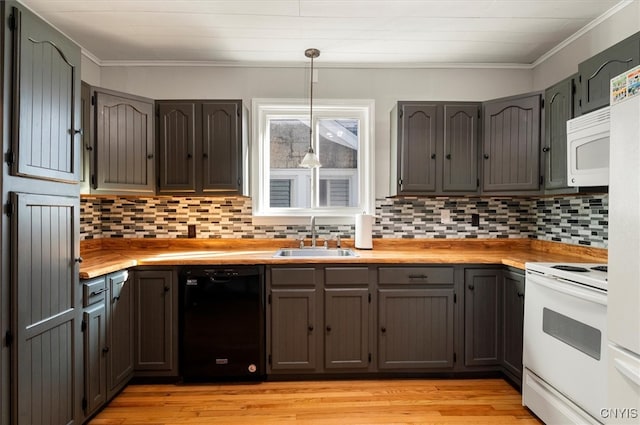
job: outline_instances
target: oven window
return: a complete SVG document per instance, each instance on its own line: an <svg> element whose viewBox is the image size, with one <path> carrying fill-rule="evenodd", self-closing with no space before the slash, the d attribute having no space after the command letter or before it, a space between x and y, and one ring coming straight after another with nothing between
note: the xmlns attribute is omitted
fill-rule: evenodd
<svg viewBox="0 0 640 425"><path fill-rule="evenodd" d="M600 361L601 355L601 331L588 325L556 312L547 308L543 308L543 331L548 334L569 345L595 359Z"/></svg>

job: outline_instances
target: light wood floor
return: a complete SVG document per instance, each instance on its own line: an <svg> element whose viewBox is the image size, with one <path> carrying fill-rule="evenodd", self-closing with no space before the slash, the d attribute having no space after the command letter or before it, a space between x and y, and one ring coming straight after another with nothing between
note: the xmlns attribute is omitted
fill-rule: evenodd
<svg viewBox="0 0 640 425"><path fill-rule="evenodd" d="M229 384L215 385L205 384L167 385L130 385L89 423L93 425L116 424L130 425L213 424L375 424L541 424L527 409L521 406L521 395L502 379L469 379L465 380L382 380L267 382L256 384Z"/></svg>

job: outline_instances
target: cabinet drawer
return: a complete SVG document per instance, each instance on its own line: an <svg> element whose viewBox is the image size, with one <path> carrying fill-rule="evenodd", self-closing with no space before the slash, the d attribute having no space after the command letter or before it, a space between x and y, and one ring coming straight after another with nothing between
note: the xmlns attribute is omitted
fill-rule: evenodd
<svg viewBox="0 0 640 425"><path fill-rule="evenodd" d="M379 284L452 284L454 281L454 272L452 267L380 267L378 270L378 278Z"/></svg>
<svg viewBox="0 0 640 425"><path fill-rule="evenodd" d="M276 286L285 285L308 286L315 286L315 275L316 269L312 267L301 267L299 268L273 268L271 271L271 285Z"/></svg>
<svg viewBox="0 0 640 425"><path fill-rule="evenodd" d="M369 271L368 267L329 267L325 269L325 284L330 285L368 285L369 281Z"/></svg>
<svg viewBox="0 0 640 425"><path fill-rule="evenodd" d="M106 280L104 276L91 280L83 281L83 306L86 307L93 304L103 301L105 297L107 289L106 284Z"/></svg>

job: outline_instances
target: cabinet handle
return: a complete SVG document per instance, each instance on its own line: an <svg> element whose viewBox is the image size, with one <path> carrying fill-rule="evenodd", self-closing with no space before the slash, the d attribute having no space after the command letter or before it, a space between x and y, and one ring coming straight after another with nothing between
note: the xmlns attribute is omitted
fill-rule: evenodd
<svg viewBox="0 0 640 425"><path fill-rule="evenodd" d="M206 159L208 158L208 153L203 153L203 158Z"/></svg>
<svg viewBox="0 0 640 425"><path fill-rule="evenodd" d="M313 325L309 325L308 327L308 331L311 332L314 330L314 326Z"/></svg>
<svg viewBox="0 0 640 425"><path fill-rule="evenodd" d="M147 157L149 159L153 159L154 155L152 154L148 154Z"/></svg>
<svg viewBox="0 0 640 425"><path fill-rule="evenodd" d="M81 257L77 257L74 261L77 263L81 263L83 262L83 258Z"/></svg>
<svg viewBox="0 0 640 425"><path fill-rule="evenodd" d="M327 332L331 332L332 329L330 325L326 325L328 326L326 328Z"/></svg>
<svg viewBox="0 0 640 425"><path fill-rule="evenodd" d="M190 153L187 154L187 159L191 159L192 158L192 154Z"/></svg>
<svg viewBox="0 0 640 425"><path fill-rule="evenodd" d="M74 129L73 128L72 133L74 136L79 134L82 135L83 135L83 129Z"/></svg>
<svg viewBox="0 0 640 425"><path fill-rule="evenodd" d="M542 151L546 153L550 151L550 148L545 146L542 150Z"/></svg>
<svg viewBox="0 0 640 425"><path fill-rule="evenodd" d="M489 155L487 154L485 154L483 155L484 159L489 159Z"/></svg>
<svg viewBox="0 0 640 425"><path fill-rule="evenodd" d="M468 287L469 290L474 290L474 286L473 284L469 284Z"/></svg>
<svg viewBox="0 0 640 425"><path fill-rule="evenodd" d="M106 287L97 291L92 291L89 296L94 296L98 295L107 291Z"/></svg>
<svg viewBox="0 0 640 425"><path fill-rule="evenodd" d="M423 274L420 274L416 275L408 275L409 279L428 279L428 275Z"/></svg>
<svg viewBox="0 0 640 425"><path fill-rule="evenodd" d="M92 151L93 149L94 148L90 145L86 145L86 150L88 151Z"/></svg>
<svg viewBox="0 0 640 425"><path fill-rule="evenodd" d="M164 292L166 293L170 291L170 287L168 286L164 286Z"/></svg>
<svg viewBox="0 0 640 425"><path fill-rule="evenodd" d="M386 333L386 327L382 326L381 329L381 331L382 333Z"/></svg>
<svg viewBox="0 0 640 425"><path fill-rule="evenodd" d="M524 293L522 292L518 292L517 295L519 298L524 298Z"/></svg>
<svg viewBox="0 0 640 425"><path fill-rule="evenodd" d="M109 352L110 350L110 348L108 347L104 347L102 350L103 353L105 354Z"/></svg>
<svg viewBox="0 0 640 425"><path fill-rule="evenodd" d="M114 296L112 300L112 303L114 303L118 301L119 301L120 297L119 294L118 296Z"/></svg>
<svg viewBox="0 0 640 425"><path fill-rule="evenodd" d="M436 159L436 154L432 154L431 157L431 159Z"/></svg>
<svg viewBox="0 0 640 425"><path fill-rule="evenodd" d="M451 154L447 154L446 157L446 159L450 160L451 158Z"/></svg>

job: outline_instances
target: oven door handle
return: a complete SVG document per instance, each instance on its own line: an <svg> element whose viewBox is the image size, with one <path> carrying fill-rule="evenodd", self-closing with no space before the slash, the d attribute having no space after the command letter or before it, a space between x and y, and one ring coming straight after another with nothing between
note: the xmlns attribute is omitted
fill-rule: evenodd
<svg viewBox="0 0 640 425"><path fill-rule="evenodd" d="M640 387L640 369L636 368L635 369L630 365L619 358L614 359L615 368L622 374L630 380L637 386Z"/></svg>
<svg viewBox="0 0 640 425"><path fill-rule="evenodd" d="M559 292L585 300L604 305L607 306L607 298L606 294L600 293L584 288L585 289L577 287L575 283L569 280L548 276L543 277L537 277L530 279L530 283L534 283L545 287L554 291Z"/></svg>

